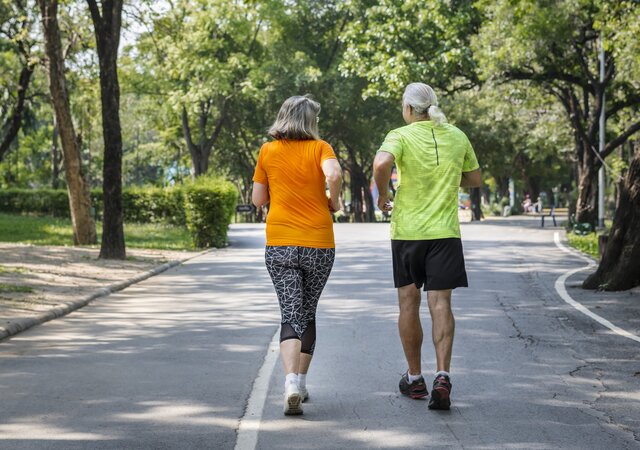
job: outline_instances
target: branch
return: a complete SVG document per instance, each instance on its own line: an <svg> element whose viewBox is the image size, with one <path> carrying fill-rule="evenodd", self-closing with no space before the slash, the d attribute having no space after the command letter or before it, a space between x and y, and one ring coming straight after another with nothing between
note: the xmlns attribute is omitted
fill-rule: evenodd
<svg viewBox="0 0 640 450"><path fill-rule="evenodd" d="M187 144L188 149L194 161L197 157L197 150L193 142L187 114L186 107L183 106L181 116L183 133Z"/></svg>
<svg viewBox="0 0 640 450"><path fill-rule="evenodd" d="M502 74L506 77L515 80L527 80L539 82L543 82L564 81L568 83L582 87L589 90L593 95L593 86L584 80L576 76L562 72L552 70L540 73L530 72L517 69L507 70Z"/></svg>
<svg viewBox="0 0 640 450"><path fill-rule="evenodd" d="M8 150L18 133L22 124L22 120L27 91L33 71L33 66L29 65L22 69L17 89L18 93L18 100L13 113L5 122L2 128L4 135L0 144L0 162Z"/></svg>
<svg viewBox="0 0 640 450"><path fill-rule="evenodd" d="M96 0L87 0L87 1L94 24L99 27L102 28L102 17L98 6Z"/></svg>
<svg viewBox="0 0 640 450"><path fill-rule="evenodd" d="M632 125L626 130L616 138L610 142L606 145L603 151L600 155L602 159L606 158L610 154L618 147L626 142L629 137L640 130L640 120Z"/></svg>
<svg viewBox="0 0 640 450"><path fill-rule="evenodd" d="M605 113L605 117L608 118L615 115L621 110L625 108L633 106L640 105L640 94L637 93L630 95L623 101L614 102L611 107Z"/></svg>
<svg viewBox="0 0 640 450"><path fill-rule="evenodd" d="M349 16L345 17L341 26L338 32L338 34L333 45L331 53L326 65L325 71L328 71L331 66L336 55L339 47L341 35L345 28L348 22Z"/></svg>
<svg viewBox="0 0 640 450"><path fill-rule="evenodd" d="M576 52L580 66L583 72L589 81L589 84L594 85L596 84L597 80L592 74L585 59L583 54L582 49L577 42L573 44Z"/></svg>
<svg viewBox="0 0 640 450"><path fill-rule="evenodd" d="M258 34L262 23L262 19L261 18L256 26L253 36L253 37L248 50L246 54L248 58L249 57L253 51L254 48L257 41Z"/></svg>

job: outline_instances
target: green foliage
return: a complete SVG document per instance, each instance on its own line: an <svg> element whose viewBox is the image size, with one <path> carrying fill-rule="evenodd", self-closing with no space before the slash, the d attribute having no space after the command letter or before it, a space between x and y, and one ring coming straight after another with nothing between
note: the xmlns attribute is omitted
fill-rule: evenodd
<svg viewBox="0 0 640 450"><path fill-rule="evenodd" d="M341 69L346 73L364 76L369 82L367 95L399 98L406 83L416 81L426 82L442 90L452 91L473 86L476 81L476 65L469 47L469 41L480 24L480 15L472 0L447 1L435 0L410 0L406 1L386 0L371 1L363 0L351 0L343 3L355 19L349 24L346 35L347 47Z"/></svg>
<svg viewBox="0 0 640 450"><path fill-rule="evenodd" d="M144 188L130 188L123 191L124 222L143 223L166 223L178 225L185 225L185 216L182 191L178 188L167 188L148 187ZM0 191L0 212L16 214L44 214L64 218L70 216L67 190L39 189L7 189ZM93 206L99 215L102 210L102 190L94 189L91 193Z"/></svg>
<svg viewBox="0 0 640 450"><path fill-rule="evenodd" d="M33 292L33 288L26 286L13 284L3 283L0 282L0 293L31 293Z"/></svg>
<svg viewBox="0 0 640 450"><path fill-rule="evenodd" d="M574 248L596 259L600 258L599 257L598 242L598 237L597 233L591 233L584 235L580 235L572 233L567 233L567 237L569 245Z"/></svg>
<svg viewBox="0 0 640 450"><path fill-rule="evenodd" d="M221 247L227 245L227 231L236 208L238 193L232 183L213 178L201 177L194 182L186 184L183 189L187 228L191 234L194 245L198 248Z"/></svg>
<svg viewBox="0 0 640 450"><path fill-rule="evenodd" d="M66 190L41 189L17 189L13 188L0 190L0 212L9 213L22 213L47 214L56 217L69 217L69 204L68 195Z"/></svg>
<svg viewBox="0 0 640 450"><path fill-rule="evenodd" d="M185 214L183 206L183 194L180 188L161 188L147 187L145 188L138 187L126 189L123 193L123 205L125 220L136 223L167 223L181 225L185 225Z"/></svg>

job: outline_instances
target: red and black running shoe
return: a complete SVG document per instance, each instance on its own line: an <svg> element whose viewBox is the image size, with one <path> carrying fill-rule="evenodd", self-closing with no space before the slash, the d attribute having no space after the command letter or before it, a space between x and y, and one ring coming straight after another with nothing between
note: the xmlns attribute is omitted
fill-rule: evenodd
<svg viewBox="0 0 640 450"><path fill-rule="evenodd" d="M430 400L428 406L429 409L436 410L449 410L451 402L450 395L452 389L452 385L448 376L444 375L438 375L434 381Z"/></svg>
<svg viewBox="0 0 640 450"><path fill-rule="evenodd" d="M428 390L424 379L422 376L417 380L409 384L408 377L408 371L402 377L399 383L399 389L402 394L410 397L414 399L420 399L426 397L428 394Z"/></svg>

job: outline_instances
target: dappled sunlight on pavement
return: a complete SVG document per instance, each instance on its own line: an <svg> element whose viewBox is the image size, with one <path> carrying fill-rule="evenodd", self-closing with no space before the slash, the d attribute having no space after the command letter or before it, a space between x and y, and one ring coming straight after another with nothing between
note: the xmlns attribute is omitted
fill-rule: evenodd
<svg viewBox="0 0 640 450"><path fill-rule="evenodd" d="M310 393L303 417L282 416L282 367L277 363L270 380L257 448L475 448L622 448L634 445L632 429L640 429L639 398L637 348L576 312L558 297L552 285L559 275L579 264L553 246L553 230L489 222L462 226L470 288L455 290L453 304L457 325L453 359L453 406L450 412L428 412L425 401L409 400L398 393L397 382L406 368L397 330L397 300L392 278L388 224L336 224L336 264L318 308L318 342L308 381ZM280 319L276 297L264 264L264 225L248 224L231 227L231 247L206 254L170 271L98 301L66 317L35 328L0 344L0 448L209 448L232 449L236 443L236 432L255 378ZM428 310L423 300L423 371L428 376L434 371Z"/></svg>

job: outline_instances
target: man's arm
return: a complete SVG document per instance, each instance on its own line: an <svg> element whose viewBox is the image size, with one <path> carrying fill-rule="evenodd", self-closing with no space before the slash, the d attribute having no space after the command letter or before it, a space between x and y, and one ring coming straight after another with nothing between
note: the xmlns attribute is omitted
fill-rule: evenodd
<svg viewBox="0 0 640 450"><path fill-rule="evenodd" d="M255 206L259 208L269 203L270 199L268 185L256 182L255 181L253 185L252 196L252 201Z"/></svg>
<svg viewBox="0 0 640 450"><path fill-rule="evenodd" d="M468 172L462 172L462 176L460 186L464 188L471 188L480 187L482 184L481 172L480 169L478 169Z"/></svg>
<svg viewBox="0 0 640 450"><path fill-rule="evenodd" d="M342 188L342 170L337 160L338 159L331 158L325 160L322 164L322 169L328 183L330 194L329 204L331 212L336 212L340 210L339 196Z"/></svg>
<svg viewBox="0 0 640 450"><path fill-rule="evenodd" d="M378 207L383 211L388 211L391 209L388 204L389 198L389 184L395 159L391 153L380 151L375 156L373 167L374 179L379 193L378 202Z"/></svg>

